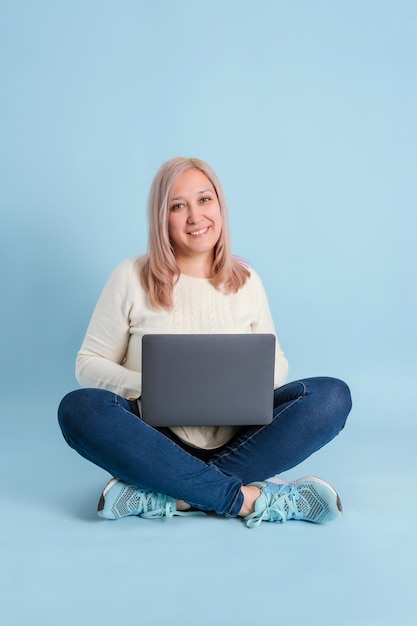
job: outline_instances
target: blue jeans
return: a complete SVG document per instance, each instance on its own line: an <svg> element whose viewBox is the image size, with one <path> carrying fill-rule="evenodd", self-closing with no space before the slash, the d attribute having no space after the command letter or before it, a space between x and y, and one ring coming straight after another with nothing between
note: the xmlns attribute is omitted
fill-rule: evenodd
<svg viewBox="0 0 417 626"><path fill-rule="evenodd" d="M334 438L344 426L351 407L350 391L345 383L334 378L320 377L291 382L275 390L273 420L271 424L264 426L242 427L235 437L222 447L207 451L187 446L167 428L156 429L143 422L140 418L137 404L108 391L97 389L80 389L67 394L60 404L58 412L59 423L67 443L82 456L127 483L184 500L194 508L230 517L237 516L243 504L242 486L255 481L261 481L294 467Z"/></svg>

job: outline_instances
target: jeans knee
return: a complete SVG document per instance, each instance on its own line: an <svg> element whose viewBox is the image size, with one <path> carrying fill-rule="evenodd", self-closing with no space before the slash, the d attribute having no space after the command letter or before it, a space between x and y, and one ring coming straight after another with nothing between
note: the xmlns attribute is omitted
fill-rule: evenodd
<svg viewBox="0 0 417 626"><path fill-rule="evenodd" d="M332 417L333 420L337 420L340 426L340 430L344 427L347 418L352 407L352 402L351 393L348 385L342 380L335 378L326 378L326 403L329 413Z"/></svg>
<svg viewBox="0 0 417 626"><path fill-rule="evenodd" d="M58 407L58 422L64 437L68 442L70 433L72 430L77 412L76 412L75 408L77 404L76 397L78 393L78 390L69 393L62 399Z"/></svg>
<svg viewBox="0 0 417 626"><path fill-rule="evenodd" d="M349 413L352 407L352 401L350 389L348 385L343 381L339 379L333 379L335 387L335 392L339 406L346 412L346 416Z"/></svg>
<svg viewBox="0 0 417 626"><path fill-rule="evenodd" d="M58 422L65 439L68 443L79 431L84 431L89 417L92 413L97 399L97 389L82 388L69 392L61 401L58 408Z"/></svg>

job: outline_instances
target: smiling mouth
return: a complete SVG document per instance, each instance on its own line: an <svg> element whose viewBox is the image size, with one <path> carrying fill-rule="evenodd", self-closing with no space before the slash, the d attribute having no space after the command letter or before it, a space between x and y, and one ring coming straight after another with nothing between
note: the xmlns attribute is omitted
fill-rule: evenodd
<svg viewBox="0 0 417 626"><path fill-rule="evenodd" d="M205 234L208 230L209 227L207 227L202 229L201 229L197 231L189 232L188 235L196 237Z"/></svg>

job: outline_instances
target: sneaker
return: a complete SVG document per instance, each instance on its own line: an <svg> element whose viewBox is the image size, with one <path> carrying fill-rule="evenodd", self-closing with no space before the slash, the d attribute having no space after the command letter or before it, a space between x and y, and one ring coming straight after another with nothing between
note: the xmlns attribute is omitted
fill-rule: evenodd
<svg viewBox="0 0 417 626"><path fill-rule="evenodd" d="M178 511L176 507L177 505L177 500L171 497L152 491L141 489L125 483L119 479L113 478L106 486L100 498L97 510L99 516L109 520L113 520L128 516L138 516L146 518L157 518L164 517L171 518L175 515L181 516L188 515L204 515L203 511Z"/></svg>
<svg viewBox="0 0 417 626"><path fill-rule="evenodd" d="M283 523L291 519L316 523L324 523L337 518L342 512L342 506L339 496L332 486L318 478L309 476L289 483L276 478L271 481L250 483L261 490L261 494L255 502L255 511L244 518L246 525L250 528L256 527L263 521Z"/></svg>

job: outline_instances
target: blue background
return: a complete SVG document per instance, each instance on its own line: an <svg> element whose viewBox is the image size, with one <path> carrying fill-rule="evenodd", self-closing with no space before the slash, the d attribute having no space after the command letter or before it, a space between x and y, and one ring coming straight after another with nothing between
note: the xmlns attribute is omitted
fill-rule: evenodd
<svg viewBox="0 0 417 626"><path fill-rule="evenodd" d="M416 565L415 529L416 503L416 336L417 6L412 0L222 1L160 0L78 1L65 2L18 0L0 3L0 176L1 354L1 585L6 597L1 611L11 626L36 618L47 624L108 624L128 619L158 626L166 622L189 624L274 622L371 625L414 624ZM325 374L343 377L352 387L354 406L348 428L337 440L288 475L318 474L337 485L346 506L342 520L325 528L293 523L248 531L235 520L178 518L168 523L129 519L113 525L96 519L94 506L108 476L69 451L57 430L56 409L61 397L75 386L74 361L95 302L111 270L123 259L146 251L147 227L145 208L150 183L160 163L178 154L206 159L223 180L229 206L234 252L247 259L263 278L281 343L290 361L290 378Z"/></svg>

